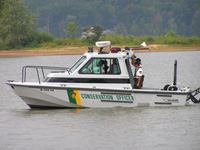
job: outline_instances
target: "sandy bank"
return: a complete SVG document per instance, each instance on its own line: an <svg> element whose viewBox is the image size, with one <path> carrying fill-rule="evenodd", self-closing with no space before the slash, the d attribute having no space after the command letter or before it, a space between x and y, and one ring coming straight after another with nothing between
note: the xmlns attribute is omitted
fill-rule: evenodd
<svg viewBox="0 0 200 150"><path fill-rule="evenodd" d="M25 50L27 49L19 50L1 50L0 53L0 57L22 57L39 56L46 56L63 55L80 55L84 54L87 50L87 47L70 47L66 48L62 48L46 49L41 49ZM150 49L151 50L134 50L135 53L141 53L158 52L175 52L192 51L200 51L200 46L194 47L181 47L162 45L149 45ZM94 49L94 51L98 51L98 49ZM122 47L121 45L120 47Z"/></svg>

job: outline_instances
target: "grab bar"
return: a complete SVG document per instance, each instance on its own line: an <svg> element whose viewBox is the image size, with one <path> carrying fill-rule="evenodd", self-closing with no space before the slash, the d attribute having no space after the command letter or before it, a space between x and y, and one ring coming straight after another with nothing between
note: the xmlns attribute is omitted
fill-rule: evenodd
<svg viewBox="0 0 200 150"><path fill-rule="evenodd" d="M57 70L64 71L68 71L68 72L70 75L69 68L64 67L60 67L46 66L23 66L22 69L22 83L25 82L26 82L27 68L36 69L38 79L39 85L41 82L39 72L38 70L41 69L42 73L43 79L45 79L44 69L51 70Z"/></svg>

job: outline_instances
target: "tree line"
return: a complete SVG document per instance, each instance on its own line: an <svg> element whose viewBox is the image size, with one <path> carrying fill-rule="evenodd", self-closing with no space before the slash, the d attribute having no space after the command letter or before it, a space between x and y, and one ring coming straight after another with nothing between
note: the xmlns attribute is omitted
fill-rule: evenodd
<svg viewBox="0 0 200 150"><path fill-rule="evenodd" d="M81 46L84 45L93 44L99 40L108 40L112 42L112 44L133 45L137 45L144 41L145 41L149 44L200 44L200 38L196 36L190 37L181 36L177 34L175 29L180 29L172 24L171 24L174 30L169 30L170 28L163 24L166 29L163 28L162 35L160 30L150 31L155 34L145 33L145 30L134 29L134 34L131 30L143 23L145 24L145 19L149 20L152 16L147 17L139 15L134 19L138 18L143 19L135 24L130 23L134 18L129 19L127 12L133 16L137 15L137 12L134 13L132 11L134 6L134 10L142 4L147 7L148 2L145 3L141 0L129 0L124 2L116 0L101 0L97 1L83 0L76 1L62 0L53 1L55 0L46 0L40 1L40 6L38 0L33 1L19 0L0 0L0 49L6 49L28 47L39 47L47 45L51 47L71 45ZM66 8L64 4L68 4L67 6L68 10L61 9L60 7ZM167 2L181 2L178 0L171 0ZM162 16L157 19L164 23ZM117 24L117 20L121 19L124 21ZM116 19L115 13L122 17ZM199 20L194 23L193 24L195 28ZM128 25L133 25L130 31ZM105 15L96 13L99 12L105 13ZM97 3L100 10L97 11ZM158 24L155 24L155 28L157 29ZM119 9L119 12L116 12L115 9ZM158 1L151 0L152 3ZM184 4L188 0L183 0ZM33 13L36 9L38 13ZM131 21L126 24L124 23L128 21ZM86 16L90 18L85 19ZM112 7L108 6L112 4ZM76 12L76 15L72 14ZM92 18L91 15L95 15ZM66 18L63 21L62 18ZM80 10L76 9L80 8Z"/></svg>
<svg viewBox="0 0 200 150"><path fill-rule="evenodd" d="M36 0L32 1L28 0L23 0L28 8L37 16L38 22L38 28L42 31L49 33L55 37L60 38L66 37L65 30L67 25L71 22L75 22L78 27L79 27L76 32L77 36L81 37L81 30L87 26L91 26L98 25L102 26L104 30L110 30L114 34L118 35L123 34L124 36L131 35L138 37L146 35L151 36L161 36L166 34L170 29L177 35L190 37L191 36L200 36L200 0L168 0L166 1L160 0L95 0Z"/></svg>

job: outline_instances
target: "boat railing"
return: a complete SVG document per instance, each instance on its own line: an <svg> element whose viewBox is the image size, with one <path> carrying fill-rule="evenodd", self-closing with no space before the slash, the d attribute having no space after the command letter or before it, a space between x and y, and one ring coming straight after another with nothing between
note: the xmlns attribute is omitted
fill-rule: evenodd
<svg viewBox="0 0 200 150"><path fill-rule="evenodd" d="M44 70L52 70L51 73L56 73L63 72L67 71L70 75L69 68L64 67L60 67L46 66L23 66L22 71L22 83L25 82L26 82L27 78L27 71L28 67L30 69L35 69L36 71L39 84L41 83L40 73L41 74L42 74L43 81L46 77L45 76L45 74Z"/></svg>

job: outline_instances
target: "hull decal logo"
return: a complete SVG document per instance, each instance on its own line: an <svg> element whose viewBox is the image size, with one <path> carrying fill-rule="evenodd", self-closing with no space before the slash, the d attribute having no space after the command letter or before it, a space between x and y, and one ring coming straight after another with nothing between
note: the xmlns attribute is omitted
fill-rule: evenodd
<svg viewBox="0 0 200 150"><path fill-rule="evenodd" d="M79 95L78 90L67 90L68 95L69 99L69 102L75 104L79 105L80 107L81 105L81 101Z"/></svg>

